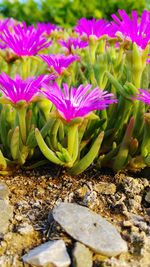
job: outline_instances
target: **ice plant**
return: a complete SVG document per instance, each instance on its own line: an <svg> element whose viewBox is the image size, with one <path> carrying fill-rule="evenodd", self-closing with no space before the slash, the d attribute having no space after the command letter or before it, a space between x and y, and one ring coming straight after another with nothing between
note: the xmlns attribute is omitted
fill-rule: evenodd
<svg viewBox="0 0 150 267"><path fill-rule="evenodd" d="M26 116L28 105L32 101L33 101L35 97L39 94L39 90L42 86L43 82L48 83L55 78L54 74L48 75L41 75L37 77L31 77L25 80L23 80L17 73L13 80L7 74L3 73L0 76L0 90L2 93L3 97L0 98L1 103L11 103L15 108L17 112L19 120L19 127L22 140L23 144L26 144L27 132L27 126Z"/></svg>
<svg viewBox="0 0 150 267"><path fill-rule="evenodd" d="M12 20L10 19L3 19L5 20L0 19L0 33L4 32L2 31L8 26L6 25L10 23L8 22Z"/></svg>
<svg viewBox="0 0 150 267"><path fill-rule="evenodd" d="M77 60L79 60L79 57L75 55L70 55L66 56L57 54L56 55L52 54L50 55L39 55L42 59L43 60L47 63L48 67L53 68L53 70L59 74L62 74L65 69L69 67L70 64Z"/></svg>
<svg viewBox="0 0 150 267"><path fill-rule="evenodd" d="M140 93L137 95L137 99L143 102L148 105L150 105L150 92L147 91L143 89L139 89Z"/></svg>
<svg viewBox="0 0 150 267"><path fill-rule="evenodd" d="M94 18L90 20L85 18L81 18L77 23L77 27L76 25L75 30L81 37L85 37L89 44L89 64L95 65L95 56L98 45L102 46L101 47L101 49L104 53L106 41L106 37L111 37L115 34L113 34L113 29L114 28L110 27L110 23L103 19L96 20L95 18ZM91 80L92 84L93 82L93 77ZM100 38L100 42L99 40Z"/></svg>
<svg viewBox="0 0 150 267"><path fill-rule="evenodd" d="M120 37L133 43L136 43L141 49L145 49L148 44L150 40L150 29L149 31L150 25L150 12L145 10L145 12L144 10L140 19L138 18L138 14L136 11L132 11L132 15L130 19L130 17L126 12L125 10L118 10L118 12L120 16L120 18L118 18L114 13L112 16L113 19L112 26L116 32L116 34L120 36Z"/></svg>
<svg viewBox="0 0 150 267"><path fill-rule="evenodd" d="M55 78L55 76L54 74L48 75L41 75L37 77L31 77L24 80L18 75L16 73L16 76L12 80L6 73L2 73L1 75L0 73L0 90L6 100L14 105L16 105L19 101L23 101L28 103L33 100L34 97L38 94L39 94L39 90L44 82L46 83ZM0 100L1 102L1 97Z"/></svg>
<svg viewBox="0 0 150 267"><path fill-rule="evenodd" d="M148 46L150 39L150 30L149 32L150 24L150 12L145 10L142 14L141 18L138 17L138 13L136 11L132 11L131 16L131 17L127 14L125 10L118 10L120 17L121 18L117 17L114 13L112 16L113 20L111 24L116 33L116 36L118 36L123 40L125 45L126 45L127 41L130 45L126 46L130 49L129 53L126 49L127 68L130 68L131 76L131 80L136 87L139 88L141 87L142 74L146 66L147 59L148 55L148 51L149 47Z"/></svg>
<svg viewBox="0 0 150 267"><path fill-rule="evenodd" d="M72 37L68 38L68 40L64 41L66 40L59 40L58 43L63 47L67 49L70 54L72 51L72 49L81 49L87 47L88 45L87 41L84 41L79 38L70 38Z"/></svg>
<svg viewBox="0 0 150 267"><path fill-rule="evenodd" d="M2 20L1 18L0 23L0 36L4 30L5 29L7 28L7 24L9 24L10 19L6 19ZM2 40L0 40L0 49L4 49L8 46L2 42Z"/></svg>
<svg viewBox="0 0 150 267"><path fill-rule="evenodd" d="M144 122L143 137L141 147L141 153L144 159L144 161L146 164L146 165L150 166L150 137L149 139L150 133L150 116L149 112L144 114ZM142 102L149 106L150 106L150 92L146 90L142 89L139 89L140 94L137 94L137 99Z"/></svg>
<svg viewBox="0 0 150 267"><path fill-rule="evenodd" d="M43 32L43 34L47 35L48 37L51 33L51 32L59 28L55 25L49 22L48 23L38 22L37 25L37 29L38 29Z"/></svg>
<svg viewBox="0 0 150 267"><path fill-rule="evenodd" d="M63 91L55 82L52 86L48 86L46 85L45 84L43 93L56 107L61 116L68 122L74 119L79 117L83 117L90 113L91 111L98 110L102 110L109 106L108 105L116 102L116 99L113 98L113 94L109 93L106 91L102 91L97 87L91 90L92 85L89 84L85 86L81 85L77 88L71 87L70 90L67 84L63 84Z"/></svg>
<svg viewBox="0 0 150 267"><path fill-rule="evenodd" d="M99 167L111 167L116 171L126 168L139 169L150 165L150 115L149 111L150 101L150 95L149 86L149 78L150 66L146 63L150 62L149 46L150 36L150 11L143 11L141 19L134 10L129 17L124 10L119 10L119 15L112 15L113 21L109 22L103 19L89 19L83 18L78 21L75 28L62 30L50 23L38 23L34 26L28 26L24 23L9 20L0 20L0 49L0 75L0 170L5 171L9 163L13 161L13 164L21 165L32 159L43 160L42 153L45 159L40 162L35 162L36 166L48 160L56 164L67 167L72 174L77 174L82 172L95 161ZM51 43L50 37L54 45L48 48Z"/></svg>
<svg viewBox="0 0 150 267"><path fill-rule="evenodd" d="M88 153L82 158L80 158L80 151L81 149L80 144L81 140L84 135L84 131L86 128L86 122L84 126L84 118L91 112L95 110L102 110L108 107L108 105L117 102L112 93L102 91L97 87L93 89L91 83L85 86L81 85L77 88L71 87L70 89L67 84L63 84L62 90L55 82L53 85L43 85L44 88L42 92L46 98L48 98L55 106L59 114L56 121L54 123L53 129L53 133L51 137L51 148L46 144L39 130L37 129L35 130L35 134L37 142L41 151L45 156L49 160L57 164L66 166L71 168L71 174L77 174L81 172L87 168L93 161L97 155L102 142L104 136L103 132L96 134L96 137ZM64 124L67 129L67 148L62 146L57 139L57 132L60 126L60 122ZM53 151L53 143L57 151L55 154ZM60 118L61 116L63 119L62 121ZM80 129L80 127L83 122L83 124ZM88 116L89 122L90 120Z"/></svg>
<svg viewBox="0 0 150 267"><path fill-rule="evenodd" d="M13 27L11 31L7 28L3 29L3 33L0 37L0 38L4 43L9 48L19 57L24 56L32 56L36 55L39 51L50 46L51 45L51 41L47 41L45 37L44 38L42 29L37 29L32 25L27 27L26 23L24 22L21 24L19 24Z"/></svg>
<svg viewBox="0 0 150 267"><path fill-rule="evenodd" d="M82 35L87 37L88 38L92 36L96 39L98 39L105 35L109 35L112 36L112 31L110 29L110 24L106 21L103 19L97 20L94 18L90 20L89 20L85 18L81 18L78 22L76 28L75 26L75 31L79 33L82 37Z"/></svg>

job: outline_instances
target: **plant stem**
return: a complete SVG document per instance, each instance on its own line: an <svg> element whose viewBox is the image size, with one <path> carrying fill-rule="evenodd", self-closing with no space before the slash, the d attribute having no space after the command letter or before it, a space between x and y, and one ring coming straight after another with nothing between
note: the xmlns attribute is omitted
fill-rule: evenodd
<svg viewBox="0 0 150 267"><path fill-rule="evenodd" d="M19 123L20 131L23 144L25 145L26 143L26 136L27 138L26 134L27 136L26 129L26 113L27 109L26 107L22 107L16 110L18 111Z"/></svg>
<svg viewBox="0 0 150 267"><path fill-rule="evenodd" d="M68 151L71 157L72 157L73 153L75 148L74 149L75 140L78 129L78 124L72 124L74 125L69 125L68 128Z"/></svg>

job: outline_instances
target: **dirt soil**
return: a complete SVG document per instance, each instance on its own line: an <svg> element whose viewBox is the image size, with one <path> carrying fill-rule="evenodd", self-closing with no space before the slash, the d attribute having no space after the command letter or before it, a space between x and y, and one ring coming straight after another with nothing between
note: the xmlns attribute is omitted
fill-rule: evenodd
<svg viewBox="0 0 150 267"><path fill-rule="evenodd" d="M89 207L92 210L104 217L116 227L128 244L128 253L116 257L108 258L94 253L93 260L94 262L93 267L103 267L107 266L120 267L150 267L150 203L145 200L145 196L150 189L150 170L144 173L138 173L134 174L125 172L116 174L107 169L98 171L93 165L84 173L76 177L72 177L63 170L57 166L50 165L34 170L24 170L16 171L13 175L7 176L0 176L0 182L4 181L10 189L10 203L13 207L14 211L14 215L9 227L8 231L0 240L0 267L15 267L30 266L27 264L23 264L21 257L31 249L47 241L62 238L65 242L70 255L75 241L65 233L57 223L53 219L51 213L54 206L62 201L72 202Z"/></svg>

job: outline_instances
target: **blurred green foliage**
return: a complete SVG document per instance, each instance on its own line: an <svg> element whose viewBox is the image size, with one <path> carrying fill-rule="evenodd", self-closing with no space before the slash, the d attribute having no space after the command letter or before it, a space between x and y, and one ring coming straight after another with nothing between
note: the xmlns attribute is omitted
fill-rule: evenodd
<svg viewBox="0 0 150 267"><path fill-rule="evenodd" d="M150 0L142 0L138 1L132 0L94 0L90 1L84 0L42 0L37 3L33 0L29 0L21 2L17 0L11 1L7 0L3 0L0 5L0 9L1 13L4 17L12 17L18 20L27 22L27 24L36 23L37 21L44 22L51 21L49 22L55 23L62 26L66 26L66 27L75 25L77 20L82 17L90 18L94 17L98 19L103 17L107 19L110 19L112 13L117 13L118 8L124 9L130 14L132 10L137 10L140 15L145 8L150 9Z"/></svg>

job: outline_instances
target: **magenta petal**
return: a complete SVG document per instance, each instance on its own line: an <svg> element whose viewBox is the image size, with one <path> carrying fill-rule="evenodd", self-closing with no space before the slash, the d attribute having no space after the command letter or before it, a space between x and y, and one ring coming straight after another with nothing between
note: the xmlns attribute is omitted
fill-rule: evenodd
<svg viewBox="0 0 150 267"><path fill-rule="evenodd" d="M79 57L75 55L76 56L71 55L67 56L61 55L56 55L50 54L52 55L39 55L42 59L43 60L47 63L48 67L52 67L58 74L61 74L63 71L65 69L72 63L76 60L79 60Z"/></svg>
<svg viewBox="0 0 150 267"><path fill-rule="evenodd" d="M89 20L85 18L81 18L78 22L76 28L75 26L75 31L79 33L81 35L85 35L88 39L90 36L94 36L95 38L99 38L104 35L107 35L112 36L112 34L110 30L110 23L109 23L103 19L98 20L94 19Z"/></svg>
<svg viewBox="0 0 150 267"><path fill-rule="evenodd" d="M42 30L38 28L37 29L32 25L28 27L26 26L25 21L24 23L13 26L11 31L8 27L4 27L3 33L0 37L1 41L17 55L20 56L31 56L35 55L41 50L50 46L52 42L50 41L48 42L44 36Z"/></svg>
<svg viewBox="0 0 150 267"><path fill-rule="evenodd" d="M140 93L140 94L137 95L136 99L137 99L143 102L148 105L150 105L150 92L147 91L142 89L139 89Z"/></svg>
<svg viewBox="0 0 150 267"><path fill-rule="evenodd" d="M34 96L35 96L40 93L39 89L43 86L43 82L45 84L47 84L52 80L56 77L55 76L54 74L48 75L41 75L37 77L32 77L25 79L27 80L22 80L22 79L17 73L14 79L11 79L7 74L3 73L1 74L0 75L0 90L6 98L10 101L15 104L19 101L23 100L27 102L30 102Z"/></svg>
<svg viewBox="0 0 150 267"><path fill-rule="evenodd" d="M64 47L65 47L70 53L72 48L75 49L80 49L84 48L88 46L88 43L87 42L82 40L79 38L73 39L75 38L67 38L69 39L65 41L63 40L58 41L59 44Z"/></svg>
<svg viewBox="0 0 150 267"><path fill-rule="evenodd" d="M83 117L85 116L92 111L105 109L110 104L115 103L118 101L114 98L113 94L111 94L106 91L105 92L101 91L98 87L94 89L90 90L92 85L89 84L85 86L81 85L77 88L71 87L70 90L67 84L63 84L63 91L55 82L55 84L48 86L50 85L43 85L44 89L44 91L42 91L43 95L51 101L56 107L61 116L67 121L69 121L78 117Z"/></svg>
<svg viewBox="0 0 150 267"><path fill-rule="evenodd" d="M143 12L141 17L139 21L138 16L138 15L136 11L132 11L132 14L131 19L128 15L124 10L118 10L118 12L120 16L120 18L119 18L114 14L113 13L112 17L114 21L110 24L112 25L112 30L117 33L118 32L120 32L124 38L129 40L133 43L135 42L140 48L145 49L150 39L150 12L145 10Z"/></svg>

